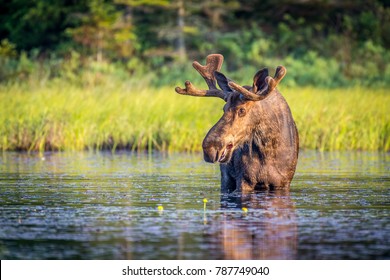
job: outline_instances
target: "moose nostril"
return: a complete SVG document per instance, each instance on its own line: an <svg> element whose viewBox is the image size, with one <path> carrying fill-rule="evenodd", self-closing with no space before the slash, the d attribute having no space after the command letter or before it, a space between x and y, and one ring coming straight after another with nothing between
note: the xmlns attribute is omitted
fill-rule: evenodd
<svg viewBox="0 0 390 280"><path fill-rule="evenodd" d="M214 147L209 147L203 150L204 158L205 161L210 163L214 163L218 158L218 150L214 149Z"/></svg>

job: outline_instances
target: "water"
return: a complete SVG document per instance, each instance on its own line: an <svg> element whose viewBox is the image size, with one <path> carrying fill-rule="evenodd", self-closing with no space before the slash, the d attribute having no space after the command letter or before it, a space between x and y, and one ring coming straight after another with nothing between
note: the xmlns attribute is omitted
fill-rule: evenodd
<svg viewBox="0 0 390 280"><path fill-rule="evenodd" d="M0 157L0 259L390 259L390 154L357 152L325 153L306 151L301 153L297 170L290 192L262 192L243 197L239 195L220 195L219 166L203 163L201 155L176 154L167 156L163 154L101 153L48 153L43 156L18 153L3 153ZM203 198L209 200L204 206Z"/></svg>

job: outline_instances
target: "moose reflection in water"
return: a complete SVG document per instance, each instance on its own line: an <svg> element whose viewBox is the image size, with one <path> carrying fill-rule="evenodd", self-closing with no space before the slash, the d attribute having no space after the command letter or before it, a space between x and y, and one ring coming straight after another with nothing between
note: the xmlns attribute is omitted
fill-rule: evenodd
<svg viewBox="0 0 390 280"><path fill-rule="evenodd" d="M296 259L297 255L297 250L298 236L295 209L288 190L278 190L276 191L267 191L242 195L222 195L221 206L225 211L219 221L212 225L217 228L221 245L221 257L225 259ZM238 215L236 211L230 211L232 206L249 210Z"/></svg>
<svg viewBox="0 0 390 280"><path fill-rule="evenodd" d="M221 180L222 190L227 192L240 191L247 191L256 189L279 188L288 189L295 172L298 156L299 143L298 132L287 102L276 88L278 84L286 74L286 69L282 66L277 67L274 78L268 76L268 69L264 68L255 74L252 86L240 86L219 72L223 62L223 56L219 54L212 54L207 57L205 67L194 61L193 66L207 82L209 90L201 90L194 87L190 81L185 81L185 89L176 86L176 92L182 95L219 97L225 101L224 114L216 124L210 129L203 142L204 161L212 163L219 162L221 171ZM216 87L217 82L220 88Z"/></svg>

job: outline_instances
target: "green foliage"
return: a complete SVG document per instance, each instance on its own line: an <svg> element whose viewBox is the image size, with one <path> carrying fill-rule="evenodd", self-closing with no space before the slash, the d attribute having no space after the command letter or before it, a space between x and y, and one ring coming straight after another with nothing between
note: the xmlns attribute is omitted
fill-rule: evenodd
<svg viewBox="0 0 390 280"><path fill-rule="evenodd" d="M14 72L17 66L17 64L14 59L17 55L16 48L15 44L13 44L7 39L3 39L0 43L0 81L3 81L9 78L9 72Z"/></svg>
<svg viewBox="0 0 390 280"><path fill-rule="evenodd" d="M7 58L13 58L17 56L16 47L16 45L12 43L7 39L3 39L0 43L0 58L4 59Z"/></svg>
<svg viewBox="0 0 390 280"><path fill-rule="evenodd" d="M102 61L107 57L126 58L130 57L134 52L136 48L136 36L133 31L133 27L130 21L120 12L116 11L115 6L111 3L100 0L88 1L88 12L83 14L79 15L80 24L76 27L67 29L66 33L72 37L74 41L82 45L86 50L85 54L95 56L97 61Z"/></svg>
<svg viewBox="0 0 390 280"><path fill-rule="evenodd" d="M2 1L0 8L1 12L2 21L0 25L0 36L8 38L11 42L15 43L19 50L30 50L34 48L55 48L64 38L64 29L73 23L67 19L68 15L78 10L82 10L84 1L74 1L74 3L67 1L52 1L33 0L29 1L23 0L13 0L11 1Z"/></svg>
<svg viewBox="0 0 390 280"><path fill-rule="evenodd" d="M313 51L309 51L299 59L289 56L284 59L284 63L288 70L285 83L290 86L314 85L320 87L337 87L345 85L349 82L351 86L352 83L346 80L343 75L339 65L335 59L327 59L319 56L317 52Z"/></svg>
<svg viewBox="0 0 390 280"><path fill-rule="evenodd" d="M115 71L123 78L122 73L128 73L128 78L145 74L154 76L153 85L168 85L192 75L182 57L200 60L210 53L220 53L224 54L229 77L250 82L253 71L263 67L274 67L280 64L287 65L289 73L288 80L289 85L312 85L326 87L361 85L373 85L388 86L390 82L389 72L390 58L390 8L382 1L358 1L345 3L338 1L281 1L261 0L241 1L235 0L223 1L215 0L211 1L197 0L192 1L144 0L108 0L74 1L12 0L0 5L0 35L3 39L0 48L1 71L0 78L2 82L32 81L32 77L46 79L79 77L84 73L94 72L96 63L110 64L119 69L108 71L111 76ZM179 26L179 13L180 3L184 3L184 17L184 26ZM288 12L275 14L275 10Z"/></svg>

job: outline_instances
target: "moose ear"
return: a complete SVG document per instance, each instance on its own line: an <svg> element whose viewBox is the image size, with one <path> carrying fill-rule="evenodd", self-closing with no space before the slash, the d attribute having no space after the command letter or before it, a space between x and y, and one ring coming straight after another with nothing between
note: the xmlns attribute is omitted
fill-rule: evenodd
<svg viewBox="0 0 390 280"><path fill-rule="evenodd" d="M268 70L269 69L265 68L260 70L255 74L253 81L253 92L255 93L259 91L262 92L267 86L268 88L268 84L266 80L266 79L268 76Z"/></svg>
<svg viewBox="0 0 390 280"><path fill-rule="evenodd" d="M219 87L225 92L233 92L233 91L229 86L228 84L231 80L225 76L225 75L218 71L214 71L214 75L215 77Z"/></svg>

